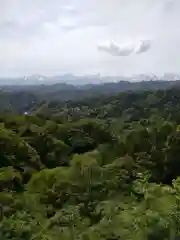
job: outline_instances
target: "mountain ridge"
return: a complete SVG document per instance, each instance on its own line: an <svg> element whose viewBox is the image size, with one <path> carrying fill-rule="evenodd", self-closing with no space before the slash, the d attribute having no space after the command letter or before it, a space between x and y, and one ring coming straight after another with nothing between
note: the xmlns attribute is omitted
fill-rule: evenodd
<svg viewBox="0 0 180 240"><path fill-rule="evenodd" d="M101 76L100 74L92 75L76 76L72 74L67 74L56 76L49 77L37 74L37 75L26 76L17 78L0 78L0 86L4 86L17 85L17 86L42 85L64 84L79 86L84 85L89 85L95 84L97 85L107 83L115 83L123 81L130 82L154 81L175 81L180 80L180 74L167 73L161 76L160 76L153 74L139 74L126 77L127 76Z"/></svg>

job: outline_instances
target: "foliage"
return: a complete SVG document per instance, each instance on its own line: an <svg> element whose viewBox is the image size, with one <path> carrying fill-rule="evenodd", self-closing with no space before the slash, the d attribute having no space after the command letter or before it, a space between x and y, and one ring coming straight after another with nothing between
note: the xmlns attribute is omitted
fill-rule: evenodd
<svg viewBox="0 0 180 240"><path fill-rule="evenodd" d="M7 240L56 240L60 239L75 240L117 240L121 239L126 240L176 240L180 237L180 124L179 112L180 108L180 89L175 89L140 92L132 92L122 93L117 96L102 97L75 102L63 103L59 101L32 105L35 111L28 116L12 113L3 113L0 117L0 239Z"/></svg>

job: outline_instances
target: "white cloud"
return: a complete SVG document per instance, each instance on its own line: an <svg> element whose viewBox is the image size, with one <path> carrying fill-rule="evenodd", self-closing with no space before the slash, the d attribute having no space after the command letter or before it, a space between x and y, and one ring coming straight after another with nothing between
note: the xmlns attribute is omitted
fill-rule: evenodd
<svg viewBox="0 0 180 240"><path fill-rule="evenodd" d="M113 56L128 56L134 54L138 54L143 53L149 50L151 46L151 42L148 40L142 40L136 43L134 42L131 42L123 44L118 44L112 41L109 42L104 44L98 44L98 49L99 51L103 51L108 53Z"/></svg>
<svg viewBox="0 0 180 240"><path fill-rule="evenodd" d="M65 30L70 30L78 28L78 24L76 19L71 17L62 17L58 19L57 24L59 27Z"/></svg>
<svg viewBox="0 0 180 240"><path fill-rule="evenodd" d="M152 42L149 40L141 40L139 43L135 52L138 54L143 53L149 50L150 50Z"/></svg>
<svg viewBox="0 0 180 240"><path fill-rule="evenodd" d="M76 8L72 5L66 5L62 7L63 10L68 13L72 14L73 12L73 14L76 13Z"/></svg>
<svg viewBox="0 0 180 240"><path fill-rule="evenodd" d="M132 44L119 45L112 41L108 42L110 43L102 44L98 44L98 49L99 51L103 51L108 53L113 56L127 56L133 53L133 48Z"/></svg>

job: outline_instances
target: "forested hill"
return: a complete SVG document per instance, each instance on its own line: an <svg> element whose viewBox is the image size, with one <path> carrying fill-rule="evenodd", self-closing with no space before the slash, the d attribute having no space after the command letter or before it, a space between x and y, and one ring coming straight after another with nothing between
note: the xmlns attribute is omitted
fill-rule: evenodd
<svg viewBox="0 0 180 240"><path fill-rule="evenodd" d="M35 85L0 86L0 110L10 110L15 109L19 111L22 109L29 108L33 105L38 104L43 101L70 101L68 100L76 101L81 100L85 98L95 98L100 96L104 97L115 95L121 92L132 91L136 91L159 90L164 90L172 88L180 87L180 81L147 81L135 82L122 81L118 82L113 82L97 84L74 85L62 83L53 84Z"/></svg>
<svg viewBox="0 0 180 240"><path fill-rule="evenodd" d="M156 91L161 90L180 89L180 81L151 81L135 82L121 81L115 83L93 84L80 85L78 86L63 83L48 85L33 85L25 86L27 85L5 86L0 88L0 112L9 111L14 111L20 113L34 109L40 108L38 107L44 104L42 103L59 102L57 103L64 102L74 101L72 102L82 101L90 99L90 102L96 101L98 98L103 99L111 100L111 97L116 96L120 93L125 92L135 92Z"/></svg>
<svg viewBox="0 0 180 240"><path fill-rule="evenodd" d="M0 239L5 240L106 240L175 240L180 238L180 107L180 88L172 88L171 89L123 92L115 95L100 96L98 95L94 98L85 98L81 100L63 102L49 98L43 100L41 95L24 92L5 92L1 93L0 136ZM30 111L26 116L23 111ZM7 103L8 108L4 107Z"/></svg>
<svg viewBox="0 0 180 240"><path fill-rule="evenodd" d="M34 108L34 113L48 117L51 116L51 118L58 119L59 121L76 120L83 118L115 119L118 118L125 119L130 121L139 120L143 118L149 118L157 114L159 116L165 117L167 119L174 119L174 117L177 121L180 117L180 88L175 88L166 90L147 91L125 92L116 95L106 96L102 96L94 98L86 98L82 100L76 101L65 101L67 102L53 101L45 102L39 106Z"/></svg>

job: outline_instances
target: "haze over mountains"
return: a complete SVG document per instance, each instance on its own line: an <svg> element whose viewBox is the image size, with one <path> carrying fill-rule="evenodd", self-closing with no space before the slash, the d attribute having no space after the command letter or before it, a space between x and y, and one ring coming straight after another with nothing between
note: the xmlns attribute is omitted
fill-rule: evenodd
<svg viewBox="0 0 180 240"><path fill-rule="evenodd" d="M55 84L62 83L79 86L80 85L98 84L109 83L116 83L122 81L132 82L149 81L175 81L180 80L180 74L179 74L168 73L161 76L158 76L153 74L147 75L143 74L130 76L102 76L99 74L92 75L76 76L72 74L67 74L56 76L49 77L41 75L35 75L23 77L15 78L0 78L0 85L3 86L9 86L13 85L13 86L17 85L21 86L22 85L26 86L31 85L50 85Z"/></svg>
<svg viewBox="0 0 180 240"><path fill-rule="evenodd" d="M30 76L25 78L7 79L1 79L0 94L0 99L3 106L3 110L9 109L9 106L18 102L17 105L19 106L24 105L20 109L26 110L31 108L28 106L34 105L34 102L39 103L43 101L58 101L62 102L71 101L76 101L88 98L96 98L102 96L111 96L121 93L119 92L136 91L144 91L164 89L175 88L180 86L180 76L177 74L166 74L160 77L155 75L135 75L131 77L112 76L102 77L99 75L75 76L70 74L65 74L67 75L52 77L46 77L39 75ZM1 105L0 108L1 111Z"/></svg>

